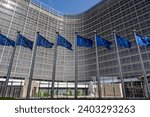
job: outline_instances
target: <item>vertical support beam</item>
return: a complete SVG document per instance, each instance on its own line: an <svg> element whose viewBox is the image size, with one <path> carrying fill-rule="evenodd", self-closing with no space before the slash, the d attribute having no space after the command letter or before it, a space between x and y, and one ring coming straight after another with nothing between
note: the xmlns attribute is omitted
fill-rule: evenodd
<svg viewBox="0 0 150 117"><path fill-rule="evenodd" d="M85 99L86 97L86 78L84 82L85 88Z"/></svg>
<svg viewBox="0 0 150 117"><path fill-rule="evenodd" d="M103 85L104 93L104 97L106 97L106 88L105 90L106 87L105 82L103 77Z"/></svg>
<svg viewBox="0 0 150 117"><path fill-rule="evenodd" d="M38 92L38 96L39 98L40 91L41 81L39 81ZM48 94L49 94L49 93L48 92Z"/></svg>
<svg viewBox="0 0 150 117"><path fill-rule="evenodd" d="M46 86L48 86L47 90L48 96L46 97L49 97L50 87L50 80L48 80L48 85ZM44 62L44 61L43 60L43 62ZM43 71L43 70L42 69L42 71Z"/></svg>
<svg viewBox="0 0 150 117"><path fill-rule="evenodd" d="M112 85L114 97L115 99L116 97L115 87L114 84L115 86L114 82L114 78L112 76Z"/></svg>
<svg viewBox="0 0 150 117"><path fill-rule="evenodd" d="M58 99L59 91L59 79L57 82L57 97Z"/></svg>
<svg viewBox="0 0 150 117"><path fill-rule="evenodd" d="M135 98L135 92L134 88L133 81L131 81L131 88L133 97Z"/></svg>
<svg viewBox="0 0 150 117"><path fill-rule="evenodd" d="M3 87L3 82L1 82L0 85L0 97L2 95Z"/></svg>
<svg viewBox="0 0 150 117"><path fill-rule="evenodd" d="M20 93L19 97L21 97L22 86L22 82L21 80L20 86L19 95Z"/></svg>
<svg viewBox="0 0 150 117"><path fill-rule="evenodd" d="M8 97L10 97L13 84L13 81L11 81L10 90L9 88L9 93Z"/></svg>
<svg viewBox="0 0 150 117"><path fill-rule="evenodd" d="M68 94L69 89L68 91L68 79L66 79L67 86L67 90L66 90ZM68 99L68 95L67 93L67 97Z"/></svg>

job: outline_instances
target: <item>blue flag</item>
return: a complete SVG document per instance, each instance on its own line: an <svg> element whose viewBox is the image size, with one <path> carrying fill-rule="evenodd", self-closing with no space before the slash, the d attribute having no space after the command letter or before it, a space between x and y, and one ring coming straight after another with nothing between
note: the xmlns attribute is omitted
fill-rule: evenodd
<svg viewBox="0 0 150 117"><path fill-rule="evenodd" d="M77 35L77 46L84 47L92 48L93 45L93 41L91 39L87 39L81 36Z"/></svg>
<svg viewBox="0 0 150 117"><path fill-rule="evenodd" d="M135 36L137 44L140 46L150 46L150 38L146 37L141 36L143 35L136 34Z"/></svg>
<svg viewBox="0 0 150 117"><path fill-rule="evenodd" d="M42 36L39 34L38 35L37 39L38 37L37 42L37 46L42 46L46 48L52 48L54 44L50 42Z"/></svg>
<svg viewBox="0 0 150 117"><path fill-rule="evenodd" d="M116 36L117 45L123 47L127 48L131 48L131 42L128 40L121 37L117 35Z"/></svg>
<svg viewBox="0 0 150 117"><path fill-rule="evenodd" d="M31 41L25 37L23 35L19 34L16 44L17 45L18 45L28 48L32 50L33 46L33 41Z"/></svg>
<svg viewBox="0 0 150 117"><path fill-rule="evenodd" d="M72 44L66 39L60 35L58 33L58 37L57 44L59 46L65 47L70 50L74 50L72 48Z"/></svg>
<svg viewBox="0 0 150 117"><path fill-rule="evenodd" d="M111 42L107 40L100 37L101 36L96 35L96 38L97 46L103 46L107 48L108 49L112 48L111 47Z"/></svg>
<svg viewBox="0 0 150 117"><path fill-rule="evenodd" d="M13 46L14 48L15 44L15 41L12 40L7 38L7 37L2 34L0 34L0 45L7 46Z"/></svg>
<svg viewBox="0 0 150 117"><path fill-rule="evenodd" d="M150 46L150 37L145 37L146 41L147 41L147 45Z"/></svg>

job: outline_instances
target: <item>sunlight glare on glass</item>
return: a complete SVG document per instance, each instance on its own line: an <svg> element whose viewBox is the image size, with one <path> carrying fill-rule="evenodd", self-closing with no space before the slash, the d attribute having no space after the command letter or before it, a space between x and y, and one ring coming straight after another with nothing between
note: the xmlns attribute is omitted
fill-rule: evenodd
<svg viewBox="0 0 150 117"><path fill-rule="evenodd" d="M2 7L3 6L9 9L14 10L14 7L12 5L16 6L15 5L17 4L9 0L7 0L6 3L2 3Z"/></svg>

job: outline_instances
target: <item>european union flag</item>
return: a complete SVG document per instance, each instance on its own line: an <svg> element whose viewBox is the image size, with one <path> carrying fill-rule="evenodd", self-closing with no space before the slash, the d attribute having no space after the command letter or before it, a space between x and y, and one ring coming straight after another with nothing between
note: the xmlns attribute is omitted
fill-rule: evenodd
<svg viewBox="0 0 150 117"><path fill-rule="evenodd" d="M60 46L65 47L70 50L74 50L72 48L72 44L67 40L65 38L58 34L58 36L57 45Z"/></svg>
<svg viewBox="0 0 150 117"><path fill-rule="evenodd" d="M22 35L20 34L19 33L18 38L16 44L17 45L18 45L28 48L32 50L33 46L33 41L31 41Z"/></svg>
<svg viewBox="0 0 150 117"><path fill-rule="evenodd" d="M3 45L8 46L13 46L14 48L15 44L15 41L12 40L7 38L5 35L1 34L0 35L0 45L1 45L5 46Z"/></svg>
<svg viewBox="0 0 150 117"><path fill-rule="evenodd" d="M150 38L146 37L141 36L143 35L136 34L135 36L137 44L140 46L149 46L150 44Z"/></svg>
<svg viewBox="0 0 150 117"><path fill-rule="evenodd" d="M117 35L116 36L117 45L120 46L127 48L131 48L131 42L128 40L121 37Z"/></svg>
<svg viewBox="0 0 150 117"><path fill-rule="evenodd" d="M77 35L77 46L84 47L92 48L93 45L93 41L91 39L87 39L81 36Z"/></svg>
<svg viewBox="0 0 150 117"><path fill-rule="evenodd" d="M37 42L37 46L42 46L46 48L52 48L54 44L50 42L42 36L39 34L38 35L37 39L38 37Z"/></svg>
<svg viewBox="0 0 150 117"><path fill-rule="evenodd" d="M100 37L101 36L96 35L96 38L97 46L103 46L107 48L108 49L112 48L111 47L111 42L107 40Z"/></svg>
<svg viewBox="0 0 150 117"><path fill-rule="evenodd" d="M147 41L147 45L150 46L150 37L145 37L146 41Z"/></svg>

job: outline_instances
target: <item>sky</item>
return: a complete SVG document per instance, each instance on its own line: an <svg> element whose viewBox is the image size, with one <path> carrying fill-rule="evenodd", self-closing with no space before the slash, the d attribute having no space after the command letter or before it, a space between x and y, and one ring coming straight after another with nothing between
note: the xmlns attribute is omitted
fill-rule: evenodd
<svg viewBox="0 0 150 117"><path fill-rule="evenodd" d="M102 0L38 0L45 4L55 9L56 10L57 10L64 13L75 14L80 13L87 10L91 7L95 5L97 3L101 1Z"/></svg>

